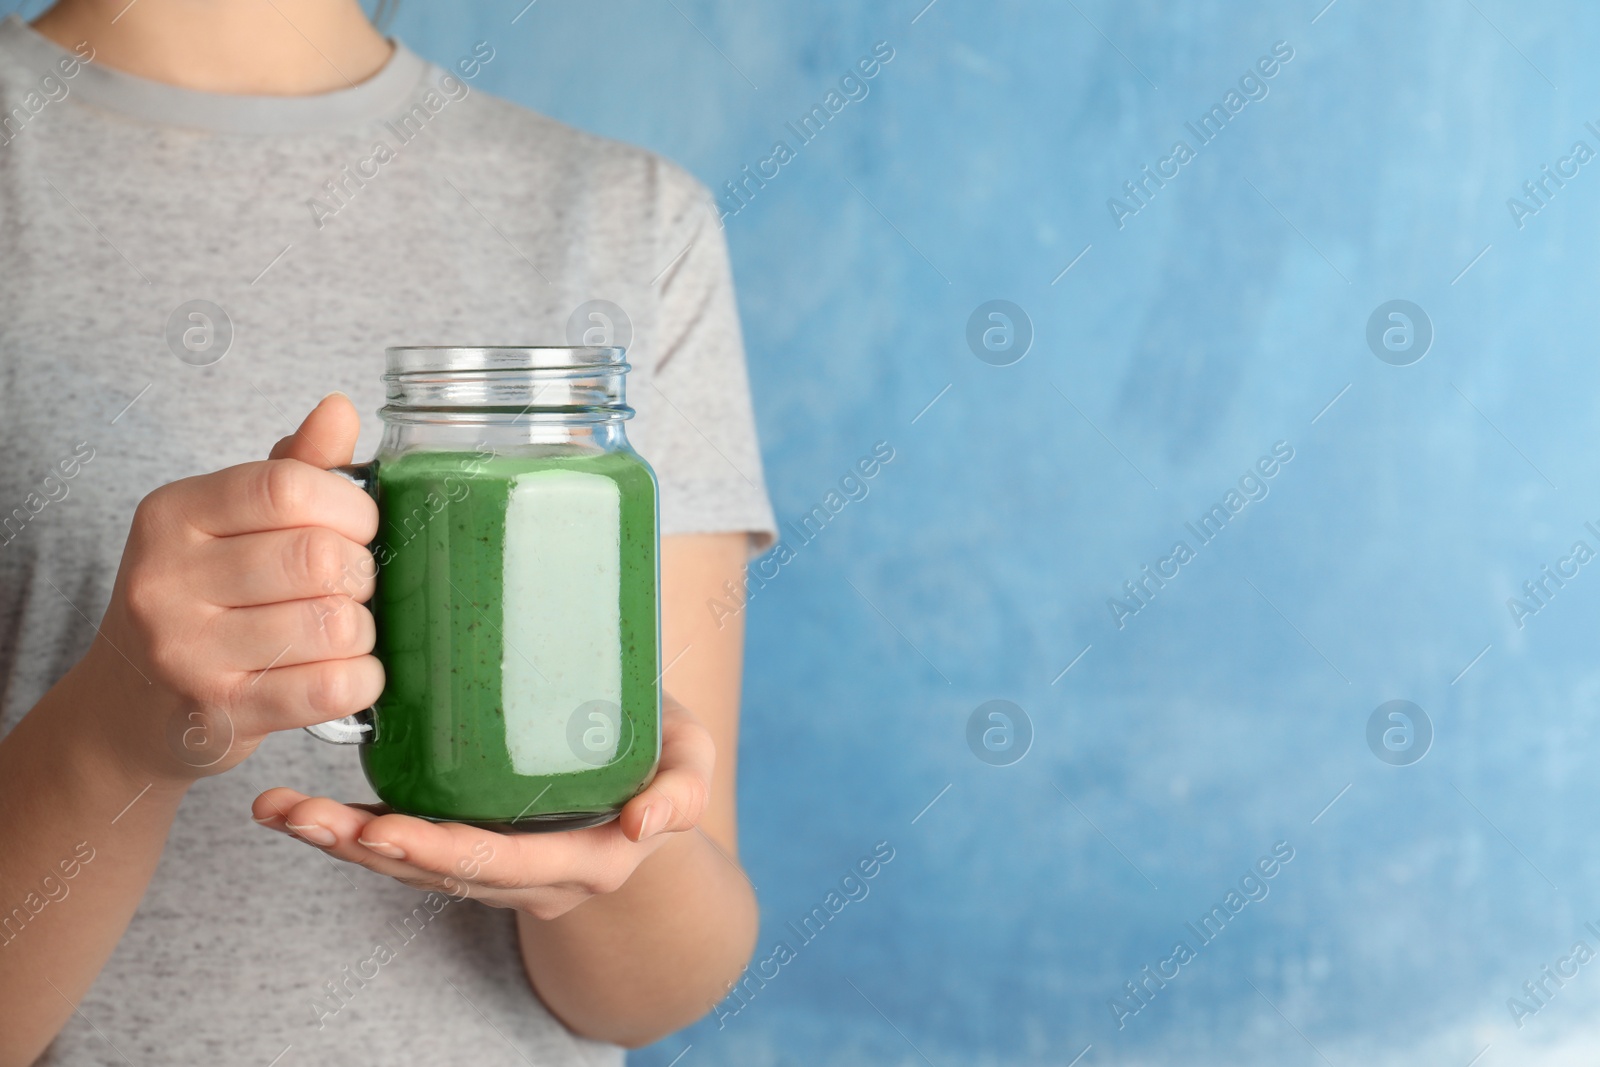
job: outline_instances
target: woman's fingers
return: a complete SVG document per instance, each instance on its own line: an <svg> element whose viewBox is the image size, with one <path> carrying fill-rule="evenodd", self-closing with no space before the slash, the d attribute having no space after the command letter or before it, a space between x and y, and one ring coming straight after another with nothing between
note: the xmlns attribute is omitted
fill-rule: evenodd
<svg viewBox="0 0 1600 1067"><path fill-rule="evenodd" d="M215 537L315 525L328 526L354 541L365 543L377 535L378 510L371 496L345 478L308 463L284 458L242 464L209 474L175 481L151 493L141 507L163 534L169 535L173 526L187 527Z"/></svg>
<svg viewBox="0 0 1600 1067"><path fill-rule="evenodd" d="M296 459L323 469L351 463L360 427L360 417L352 401L343 392L334 392L323 398L305 418L293 434L279 440L270 452L271 459Z"/></svg>
<svg viewBox="0 0 1600 1067"><path fill-rule="evenodd" d="M534 886L571 884L580 880L583 866L581 852L561 835L505 835L458 823L435 823L391 812L374 818L363 826L356 844L382 856L401 860L442 880L453 879L494 889L515 890Z"/></svg>
<svg viewBox="0 0 1600 1067"><path fill-rule="evenodd" d="M349 658L275 667L252 675L237 695L235 707L241 721L237 724L247 735L300 728L348 716L373 706L383 691L386 672L376 656L366 655Z"/></svg>
<svg viewBox="0 0 1600 1067"><path fill-rule="evenodd" d="M708 804L711 778L715 762L715 745L710 733L669 697L664 703L663 714L662 754L657 774L649 786L626 805L619 819L623 831L631 841L644 841L661 833L682 832L698 825Z"/></svg>
<svg viewBox="0 0 1600 1067"><path fill-rule="evenodd" d="M307 797L292 790L279 788L269 791L258 798L253 808L253 815L260 825L291 835L328 853L338 859L358 865L422 891L442 891L458 897L472 896L470 883L462 879L444 878L399 859L392 858L361 845L363 827L377 817L365 809L344 805L325 797Z"/></svg>
<svg viewBox="0 0 1600 1067"><path fill-rule="evenodd" d="M299 837L341 859L358 864L418 888L478 897L549 919L563 913L590 894L614 892L655 848L659 835L693 830L706 812L716 747L710 733L670 697L664 701L661 762L653 782L625 806L618 820L608 824L565 833L504 835L458 823L438 823L369 806L354 806L285 789L272 790L257 799L252 815L263 825Z"/></svg>
<svg viewBox="0 0 1600 1067"><path fill-rule="evenodd" d="M239 671L258 671L276 667L363 656L373 651L376 634L374 620L368 608L349 597L336 595L226 610L210 621L212 643L232 660L226 665Z"/></svg>
<svg viewBox="0 0 1600 1067"><path fill-rule="evenodd" d="M481 887L492 893L516 895L532 904L543 890L581 891L580 895L611 892L623 885L643 856L614 823L572 832L500 834L458 823L437 823L389 812L364 823L356 844L381 856L399 858L418 871L425 872L447 885L457 881Z"/></svg>
<svg viewBox="0 0 1600 1067"><path fill-rule="evenodd" d="M259 824L278 830L285 830L288 813L296 805L307 798L304 794L284 787L277 787L263 793L253 802L251 812L253 820Z"/></svg>
<svg viewBox="0 0 1600 1067"><path fill-rule="evenodd" d="M281 788L262 794L254 804L252 815L260 825L294 835L336 856L418 888L442 890L457 896L474 896L473 888L503 892L554 887L607 891L627 876L606 858L613 851L602 838L585 833L544 835L503 835L457 823L435 823L405 815L383 813Z"/></svg>
<svg viewBox="0 0 1600 1067"><path fill-rule="evenodd" d="M196 593L218 607L231 608L263 605L339 594L363 602L372 595L376 568L369 549L324 526L300 527L211 539L198 546L188 568Z"/></svg>
<svg viewBox="0 0 1600 1067"><path fill-rule="evenodd" d="M366 849L359 844L365 825L378 817L370 811L342 804L325 797L309 797L294 790L281 787L266 791L252 805L252 817L261 825L295 836L340 858L414 885L418 883L419 872L407 864Z"/></svg>

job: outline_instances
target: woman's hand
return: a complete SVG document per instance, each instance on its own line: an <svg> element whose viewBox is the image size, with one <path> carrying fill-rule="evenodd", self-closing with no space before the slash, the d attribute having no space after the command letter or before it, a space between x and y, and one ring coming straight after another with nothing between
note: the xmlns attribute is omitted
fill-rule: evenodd
<svg viewBox="0 0 1600 1067"><path fill-rule="evenodd" d="M337 394L319 404L294 435L280 441L268 459L170 483L147 495L136 510L108 608L94 644L74 672L103 696L83 713L99 716L81 736L98 738L140 777L182 783L231 768L253 751L268 733L329 721L369 706L383 689L384 671L373 655L374 623L363 602L371 596L375 569L367 547L379 523L376 506L365 492L325 468L350 461L360 421L348 398Z"/></svg>
<svg viewBox="0 0 1600 1067"><path fill-rule="evenodd" d="M311 798L285 787L264 792L252 806L256 822L418 889L471 898L493 906L519 910L540 919L556 919L592 896L617 891L649 855L675 834L695 830L706 808L716 751L711 736L688 711L669 696L663 695L662 750L658 772L648 787L627 803L618 819L603 825L564 833L504 835L460 824L433 822L372 807L347 805L327 798Z"/></svg>

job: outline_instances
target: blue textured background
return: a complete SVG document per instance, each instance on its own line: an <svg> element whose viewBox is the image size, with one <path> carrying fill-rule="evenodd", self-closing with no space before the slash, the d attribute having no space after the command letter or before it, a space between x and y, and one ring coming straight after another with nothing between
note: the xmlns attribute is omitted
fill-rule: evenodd
<svg viewBox="0 0 1600 1067"><path fill-rule="evenodd" d="M1592 413L1600 375L1593 352L1600 160L1589 164L1519 230L1505 203L1600 121L1599 11L1575 1L1447 0L1432 3L941 0L809 0L512 0L405 8L395 30L421 52L447 63L484 38L500 51L479 87L679 160L714 188L757 160L879 40L897 57L729 226L772 495L783 520L805 513L880 439L897 457L752 603L741 799L747 865L764 901L763 954L879 840L894 846L894 862L745 1007L634 1056L639 1064L768 1064L1069 1064L1143 1064L1563 1064L1594 1043L1600 964L1585 969L1518 1030L1505 1002L1600 919L1588 829L1597 808L1594 634L1600 564L1586 568L1519 630L1505 601L1600 519ZM1279 840L1296 850L1270 887L1120 1031L1107 1004ZM1295 454L1255 502L1120 631L1106 605L1279 440ZM1278 40L1295 55L1226 129L1119 231L1105 201L1157 159ZM964 339L969 314L993 297L1021 304L1037 332L1028 357L1008 368L980 363ZM968 714L994 697L1018 702L1037 731L1031 753L1011 767L985 766L965 742ZM1420 303L1437 332L1426 359L1404 368L1378 361L1365 342L1367 316L1393 297ZM1392 768L1367 750L1367 717L1390 698L1421 704L1437 734L1421 763Z"/></svg>

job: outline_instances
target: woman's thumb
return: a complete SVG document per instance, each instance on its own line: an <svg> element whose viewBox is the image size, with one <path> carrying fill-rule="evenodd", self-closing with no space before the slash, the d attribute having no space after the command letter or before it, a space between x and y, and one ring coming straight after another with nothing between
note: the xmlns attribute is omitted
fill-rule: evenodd
<svg viewBox="0 0 1600 1067"><path fill-rule="evenodd" d="M279 440L270 453L270 459L296 459L322 469L348 464L352 461L360 425L359 415L349 397L341 392L334 392L325 397L306 417L294 433Z"/></svg>

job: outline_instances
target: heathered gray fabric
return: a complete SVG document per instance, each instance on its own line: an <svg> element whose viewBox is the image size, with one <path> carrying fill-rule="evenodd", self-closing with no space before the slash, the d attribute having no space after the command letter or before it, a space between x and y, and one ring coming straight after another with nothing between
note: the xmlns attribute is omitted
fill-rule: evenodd
<svg viewBox="0 0 1600 1067"><path fill-rule="evenodd" d="M573 309L594 298L619 304L632 317L631 438L660 474L663 532L754 531L753 549L770 542L775 528L764 491L724 243L704 190L681 170L644 151L596 138L454 82L402 48L377 77L350 90L308 99L250 99L190 93L88 64L68 79L56 67L66 54L13 18L0 26L0 520L0 729L9 729L86 649L105 606L135 503L161 483L259 457L330 389L347 391L365 416L360 456L375 447L383 346L398 343L564 344ZM258 791L279 784L351 800L371 800L354 750L322 745L298 731L275 736L237 770L200 782L186 799L150 890L109 964L41 1064L269 1064L287 1048L282 1066L457 1063L618 1064L619 1050L573 1039L532 996L517 957L510 913L454 902L424 923L413 915L422 894L252 825L248 807ZM192 298L223 305L236 331L228 355L208 368L181 363L164 339L169 313ZM317 1023L326 983L369 974L338 1013ZM433 87L434 94L405 143L388 124ZM396 154L361 185L347 179L381 142ZM371 975L380 942L396 955Z"/></svg>

